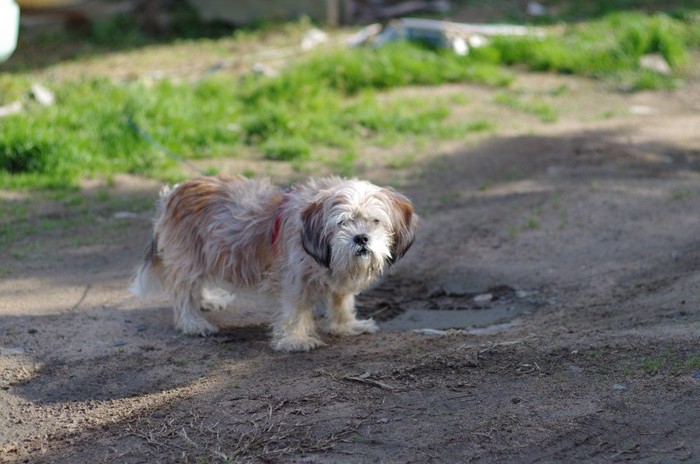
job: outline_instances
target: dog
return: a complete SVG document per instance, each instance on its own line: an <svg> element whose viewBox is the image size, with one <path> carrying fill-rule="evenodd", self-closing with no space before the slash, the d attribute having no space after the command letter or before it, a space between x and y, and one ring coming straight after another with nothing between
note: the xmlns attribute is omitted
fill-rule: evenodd
<svg viewBox="0 0 700 464"><path fill-rule="evenodd" d="M144 262L138 267L130 287L132 293L143 296L155 290L163 290L173 301L175 326L185 334L206 336L219 330L202 316L202 292L209 286L257 289L279 300L278 316L272 325L272 348L281 351L306 351L324 345L318 334L314 318L314 308L320 303L325 303L330 323L326 330L335 335L352 335L377 332L378 326L372 319L357 320L354 297L372 284L406 253L414 241L418 219L410 199L391 188L379 187L366 181L336 177L314 178L287 191L275 187L266 179L248 179L244 177L199 177L162 191L158 202L152 239L146 249Z"/></svg>

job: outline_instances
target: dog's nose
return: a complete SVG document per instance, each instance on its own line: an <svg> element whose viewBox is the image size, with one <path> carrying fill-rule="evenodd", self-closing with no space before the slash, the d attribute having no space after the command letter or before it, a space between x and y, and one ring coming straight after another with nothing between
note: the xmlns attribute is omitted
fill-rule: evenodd
<svg viewBox="0 0 700 464"><path fill-rule="evenodd" d="M361 245L365 245L369 242L369 237L365 234L360 234L355 236L354 236L353 240L355 244Z"/></svg>

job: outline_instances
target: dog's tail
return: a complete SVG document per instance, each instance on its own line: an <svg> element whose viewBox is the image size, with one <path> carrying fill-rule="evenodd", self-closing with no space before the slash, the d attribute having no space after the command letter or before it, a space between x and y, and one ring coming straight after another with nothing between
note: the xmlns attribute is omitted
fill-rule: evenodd
<svg viewBox="0 0 700 464"><path fill-rule="evenodd" d="M145 258L142 264L136 269L135 274L129 286L129 291L136 296L144 297L151 294L162 292L162 263L157 251L157 237L154 237L146 247Z"/></svg>

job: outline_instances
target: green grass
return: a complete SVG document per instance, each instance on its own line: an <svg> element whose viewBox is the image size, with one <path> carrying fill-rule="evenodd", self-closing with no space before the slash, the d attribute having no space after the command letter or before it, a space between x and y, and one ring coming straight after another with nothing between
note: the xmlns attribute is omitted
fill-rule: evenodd
<svg viewBox="0 0 700 464"><path fill-rule="evenodd" d="M662 13L649 16L639 12L612 13L600 20L566 26L562 33L550 35L542 38L533 36L516 38L512 37L498 38L482 51L477 52L487 54L497 61L507 64L525 64L532 70L575 74L593 77L599 77L621 81L621 86L633 90L675 87L677 80L672 76L663 76L639 68L639 58L645 54L658 53L664 57L674 71L681 73L688 64L688 47L697 47L700 43L700 35L697 18L692 16L676 19Z"/></svg>
<svg viewBox="0 0 700 464"><path fill-rule="evenodd" d="M166 151L191 159L234 155L246 145L272 160L303 162L319 147L341 148L346 152L354 150L358 142L391 134L421 134L444 138L456 137L461 133L485 129L484 121L442 125L451 111L443 102L427 103L409 99L386 103L380 102L376 91L398 86L438 84L446 82L473 81L505 86L513 79L510 73L491 65L473 64L449 53L438 53L410 44L399 44L379 50L339 50L317 54L273 78L250 76L241 81L228 77L210 77L193 84L176 84L166 80L148 86L139 82L115 83L105 79L92 79L53 85L58 104L50 108L31 106L23 113L4 119L0 131L0 188L68 188L81 178L122 172L161 177L171 176L178 163ZM18 86L4 76L0 85L13 89ZM165 151L147 139L145 132L164 145ZM386 61L390 67L379 66Z"/></svg>
<svg viewBox="0 0 700 464"><path fill-rule="evenodd" d="M686 353L681 353L677 347L667 347L652 356L646 356L642 358L640 363L642 371L648 375L676 375L680 374L691 373L700 369L700 354Z"/></svg>
<svg viewBox="0 0 700 464"><path fill-rule="evenodd" d="M390 145L406 139L458 140L475 131L492 130L493 122L478 119L453 121L450 117L454 105L469 105L465 98L451 100L393 96L385 91L404 86L428 86L467 81L495 87L507 87L515 77L504 65L525 65L536 71L571 73L612 80L625 89L669 88L677 84L688 64L689 48L700 46L697 16L631 13L614 13L595 21L565 26L561 32L544 38L512 37L499 39L463 58L445 50L432 50L415 44L399 43L375 49L336 49L317 52L302 58L274 78L251 75L242 78L219 75L207 76L196 82L116 82L100 77L67 82L51 81L43 83L56 93L57 105L45 109L23 97L32 81L25 75L0 74L0 104L23 99L26 111L0 120L0 188L25 189L29 188L72 189L80 178L100 176L110 180L118 173L130 173L170 180L179 178L180 165L168 152L187 159L253 155L301 166L319 153L340 153L340 159L314 159L346 172L353 172L357 152L367 145ZM557 121L557 111L542 98L553 98L568 91L564 86L539 99L506 92L497 95L495 102L538 116L543 123ZM139 44L142 40L123 18L99 25L89 33L92 44L109 40L115 30L128 32L123 40ZM661 53L675 70L672 77L638 69L639 57L647 53ZM148 140L147 132L166 149ZM132 120L142 132L134 129Z"/></svg>
<svg viewBox="0 0 700 464"><path fill-rule="evenodd" d="M579 21L608 15L623 10L641 10L649 12L658 11L664 11L669 14L678 17L683 17L693 10L690 8L697 8L697 0L646 0L642 3L638 0L549 0L546 5L553 7L551 11L557 15L546 17L540 20L546 22L553 20Z"/></svg>
<svg viewBox="0 0 700 464"><path fill-rule="evenodd" d="M537 116L541 122L548 123L552 123L557 121L559 116L554 107L548 103L539 99L525 99L518 95L511 93L499 93L494 98L494 102L523 112Z"/></svg>

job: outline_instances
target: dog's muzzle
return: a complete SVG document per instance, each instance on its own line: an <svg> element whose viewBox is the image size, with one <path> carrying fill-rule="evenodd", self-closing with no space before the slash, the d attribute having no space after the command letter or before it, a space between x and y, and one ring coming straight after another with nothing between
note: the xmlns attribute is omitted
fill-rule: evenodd
<svg viewBox="0 0 700 464"><path fill-rule="evenodd" d="M366 234L360 234L353 237L353 241L356 246L355 256L366 256L370 254L370 251L367 245L369 238Z"/></svg>

